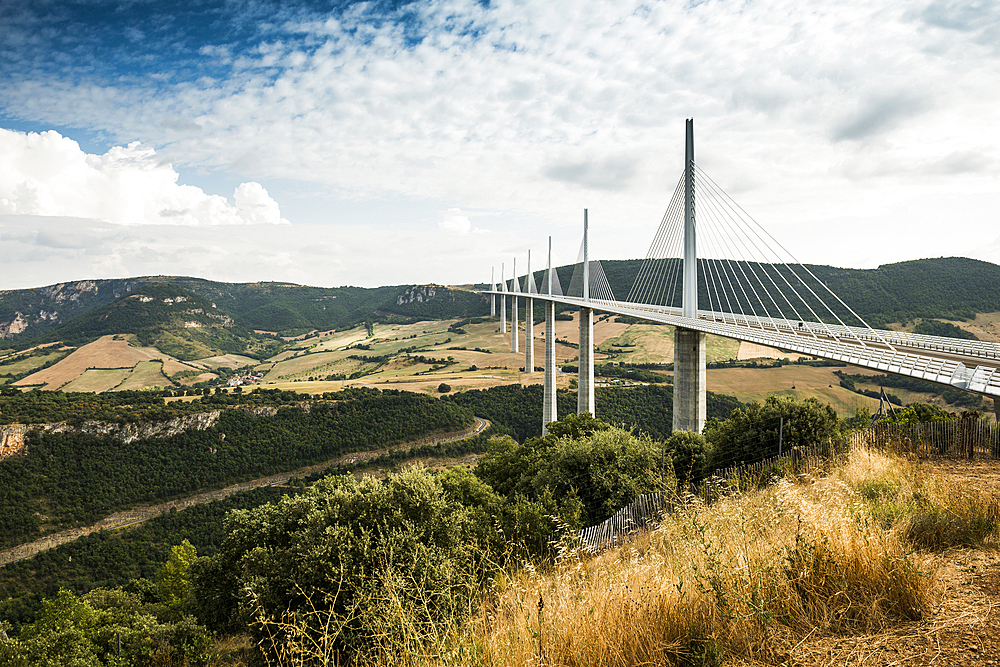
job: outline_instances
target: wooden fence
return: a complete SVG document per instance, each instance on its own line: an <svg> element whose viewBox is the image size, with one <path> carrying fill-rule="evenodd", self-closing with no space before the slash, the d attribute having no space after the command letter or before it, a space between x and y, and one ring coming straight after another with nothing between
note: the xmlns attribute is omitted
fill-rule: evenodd
<svg viewBox="0 0 1000 667"><path fill-rule="evenodd" d="M853 434L849 439L850 446L864 445L896 453L908 453L920 457L939 456L943 457L991 459L1000 458L1000 429L996 423L972 418L955 420L906 424L879 423L866 430Z"/></svg>
<svg viewBox="0 0 1000 667"><path fill-rule="evenodd" d="M813 447L796 447L778 456L717 470L703 481L690 487L689 491L695 495L712 495L709 489L712 485L743 489L761 486L783 471L796 468L800 460L811 457L827 458L857 446L873 447L896 453L906 453L921 457L946 457L1000 459L1000 426L987 420L967 419L907 424L879 423L868 429L851 434L845 441L832 441ZM634 533L656 521L672 510L675 494L652 493L640 496L602 523L582 529L578 537L579 549L589 553L598 553L627 542Z"/></svg>

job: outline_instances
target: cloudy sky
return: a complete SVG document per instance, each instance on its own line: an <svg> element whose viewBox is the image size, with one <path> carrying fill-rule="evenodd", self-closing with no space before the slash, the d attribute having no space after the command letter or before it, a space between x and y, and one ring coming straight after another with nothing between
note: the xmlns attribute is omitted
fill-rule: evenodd
<svg viewBox="0 0 1000 667"><path fill-rule="evenodd" d="M589 208L592 252L600 258L644 257L683 166L684 118L694 117L698 165L801 261L865 268L916 258L958 255L1000 261L1000 4L990 0L878 1L873 0L648 2L581 0L354 2L343 0L3 0L0 14L0 289L38 286L65 280L176 273L229 281L284 280L323 286L487 281L493 265L523 263L530 248L538 269L550 234L558 264L576 260L584 208Z"/></svg>

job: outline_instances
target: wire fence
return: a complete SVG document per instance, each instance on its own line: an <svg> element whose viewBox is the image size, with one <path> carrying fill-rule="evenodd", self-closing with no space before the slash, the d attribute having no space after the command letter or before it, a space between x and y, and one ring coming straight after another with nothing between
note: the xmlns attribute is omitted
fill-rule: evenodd
<svg viewBox="0 0 1000 667"><path fill-rule="evenodd" d="M692 495L709 498L723 489L747 489L762 486L774 477L788 471L797 469L808 458L829 458L845 453L854 447L865 447L922 458L937 457L1000 460L1000 426L987 420L966 418L958 420L902 424L880 423L840 440L833 440L811 447L794 447L779 455L715 470L710 476L686 489ZM595 554L628 542L635 533L660 520L674 509L678 499L678 493L657 493L643 494L601 523L583 529L578 535L578 547L585 552Z"/></svg>

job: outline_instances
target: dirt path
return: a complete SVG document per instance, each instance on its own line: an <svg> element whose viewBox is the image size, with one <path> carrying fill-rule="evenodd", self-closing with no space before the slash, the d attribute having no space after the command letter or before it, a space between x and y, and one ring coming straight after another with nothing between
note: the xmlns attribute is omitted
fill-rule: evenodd
<svg viewBox="0 0 1000 667"><path fill-rule="evenodd" d="M940 596L935 607L924 621L901 625L877 634L833 636L804 642L794 649L787 663L789 667L890 666L948 667L954 665L989 667L1000 665L1000 550L982 549L955 549L936 556ZM1000 491L1000 461L934 461L920 464L928 473L961 481L965 485L985 491Z"/></svg>
<svg viewBox="0 0 1000 667"><path fill-rule="evenodd" d="M135 508L115 513L90 526L70 529L51 534L37 540L0 551L0 567L35 555L41 552L101 530L119 528L146 521L174 509L178 510L224 498L238 492L256 488L283 484L294 478L304 477L336 465L350 465L360 463L394 451L404 451L423 446L459 441L478 435L491 426L488 420L476 417L474 425L460 431L430 436L417 440L382 449L352 453L291 471L272 475L163 503Z"/></svg>

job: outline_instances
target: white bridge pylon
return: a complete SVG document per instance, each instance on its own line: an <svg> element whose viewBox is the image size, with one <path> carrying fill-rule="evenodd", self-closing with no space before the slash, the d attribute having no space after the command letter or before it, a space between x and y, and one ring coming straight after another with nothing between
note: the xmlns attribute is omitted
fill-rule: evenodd
<svg viewBox="0 0 1000 667"><path fill-rule="evenodd" d="M545 302L545 371L542 427L558 418L555 403L555 312L557 304L580 309L580 353L577 412L594 412L593 349L593 311L599 311L675 326L674 429L700 431L704 423L704 355L696 350L686 360L678 357L682 347L703 346L704 334L716 335L961 389L996 399L1000 398L1000 344L882 330L870 327L805 266L798 262L698 168L693 159L693 121L688 120L685 170L626 301L616 300L599 261L589 260L588 211L584 210L584 236L568 294L563 294L551 258L550 236L547 270L537 291L530 266L522 284L516 272L509 288L501 267L501 283L482 293L501 296L501 332L505 332L506 295L519 294L526 300L528 319L535 299ZM533 328L526 321L525 372L533 372ZM514 304L511 350L517 352L519 332Z"/></svg>

